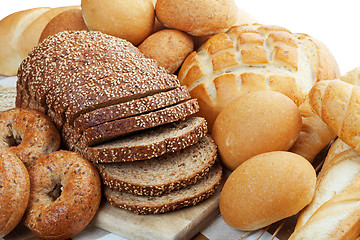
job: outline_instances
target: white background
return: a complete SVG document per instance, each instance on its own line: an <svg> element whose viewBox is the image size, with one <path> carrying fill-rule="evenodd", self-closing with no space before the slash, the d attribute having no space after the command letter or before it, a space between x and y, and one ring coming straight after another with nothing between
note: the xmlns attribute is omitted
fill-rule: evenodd
<svg viewBox="0 0 360 240"><path fill-rule="evenodd" d="M245 10L262 24L272 24L281 26L286 28L293 32L299 32L308 34L324 43L331 51L335 57L339 65L342 74L356 67L360 67L360 2L356 0L304 0L300 1L282 0L236 0L239 7ZM34 7L80 5L81 0L0 0L0 19L14 12Z"/></svg>

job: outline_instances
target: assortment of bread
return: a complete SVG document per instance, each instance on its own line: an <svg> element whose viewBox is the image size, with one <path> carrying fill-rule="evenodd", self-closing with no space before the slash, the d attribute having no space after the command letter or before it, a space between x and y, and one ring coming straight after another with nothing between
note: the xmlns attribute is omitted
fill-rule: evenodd
<svg viewBox="0 0 360 240"><path fill-rule="evenodd" d="M82 0L81 5L57 8L36 8L12 14L0 21L0 75L17 75L15 107L0 114L0 194L8 197L6 202L0 202L0 237L6 235L23 219L25 225L39 237L45 239L63 239L73 237L87 226L98 210L102 195L111 205L141 214L158 214L194 205L211 196L220 185L224 166L230 174L221 190L219 206L223 219L233 228L248 231L257 230L299 213L298 221L291 239L354 239L360 236L358 195L359 153L360 70L357 68L342 76L336 61L328 48L321 42L306 34L294 33L282 27L257 23L251 16L237 7L233 0L181 1L172 0L142 1ZM330 144L331 146L318 177L312 164L317 155Z"/></svg>

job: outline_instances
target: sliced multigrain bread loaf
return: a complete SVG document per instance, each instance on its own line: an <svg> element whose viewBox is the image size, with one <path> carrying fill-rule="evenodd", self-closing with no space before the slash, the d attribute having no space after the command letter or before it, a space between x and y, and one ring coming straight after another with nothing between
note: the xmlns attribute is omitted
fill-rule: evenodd
<svg viewBox="0 0 360 240"><path fill-rule="evenodd" d="M73 125L77 131L83 131L88 128L110 121L123 118L145 113L155 110L173 105L181 102L190 99L191 97L186 87L182 86L168 91L162 92L137 99L112 105L105 107L99 108L89 112L82 114L72 121L68 122Z"/></svg>
<svg viewBox="0 0 360 240"><path fill-rule="evenodd" d="M110 204L115 206L135 212L139 214L150 214L163 213L185 207L195 205L201 201L211 196L219 185L222 177L222 164L216 163L211 169L209 173L197 183L163 195L157 196L141 196L112 189L108 187L105 187L104 194Z"/></svg>
<svg viewBox="0 0 360 240"><path fill-rule="evenodd" d="M165 69L158 66L155 61L147 58L135 47L125 40L94 31L78 31L74 32L62 32L48 38L38 45L21 64L18 74L18 82L24 90L19 90L19 97L18 104L20 104L20 95L26 95L34 100L47 111L52 110L52 119L57 125L61 128L66 116L72 118L91 109L102 107L122 101L128 101L143 96L172 89L180 86L179 82L175 75L168 74Z"/></svg>
<svg viewBox="0 0 360 240"><path fill-rule="evenodd" d="M215 143L209 136L205 136L195 144L179 151L163 155L157 158L146 160L132 162L116 163L102 163L97 165L104 184L113 189L138 195L148 195L152 196L159 195L170 192L195 183L207 174L217 157L217 149Z"/></svg>
<svg viewBox="0 0 360 240"><path fill-rule="evenodd" d="M150 159L160 156L166 153L178 151L196 143L200 139L206 135L207 131L207 124L205 119L200 117L194 117L183 120L180 120L172 123L156 127L145 131L141 131L113 141L95 146L82 148L75 147L75 151L79 153L89 161L99 163L125 162Z"/></svg>
<svg viewBox="0 0 360 240"><path fill-rule="evenodd" d="M69 149L74 149L75 146L82 148L94 146L104 142L110 141L123 135L142 130L147 129L184 119L197 112L199 108L196 99L190 99L190 100L165 108L152 112L108 122L86 129L82 134L71 128L67 129L63 129L62 133L67 145Z"/></svg>

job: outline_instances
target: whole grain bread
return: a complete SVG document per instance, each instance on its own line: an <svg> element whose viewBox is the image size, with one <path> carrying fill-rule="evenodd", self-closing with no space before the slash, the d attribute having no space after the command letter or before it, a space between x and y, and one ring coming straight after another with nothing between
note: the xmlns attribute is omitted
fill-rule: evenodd
<svg viewBox="0 0 360 240"><path fill-rule="evenodd" d="M142 130L177 121L185 118L197 112L199 108L196 99L191 99L187 101L156 111L131 117L108 122L86 129L82 134L71 128L63 130L63 136L69 149L74 149L75 146L82 148L92 146L115 139L120 136Z"/></svg>
<svg viewBox="0 0 360 240"><path fill-rule="evenodd" d="M182 86L165 92L162 92L141 98L104 107L82 114L73 121L74 122L69 121L69 124L73 123L74 128L78 131L83 131L88 128L110 121L136 115L141 114L176 104L183 101L187 100L191 98L189 93L186 87Z"/></svg>
<svg viewBox="0 0 360 240"><path fill-rule="evenodd" d="M74 151L78 152L89 161L99 163L124 162L149 159L157 157L170 152L174 152L185 148L195 143L207 134L207 128L206 119L199 117L194 117L164 125L159 126L148 130L139 132L110 142L91 147L80 148L76 147Z"/></svg>
<svg viewBox="0 0 360 240"><path fill-rule="evenodd" d="M194 205L204 200L212 195L221 182L222 174L222 167L220 163L216 163L211 169L209 173L197 183L170 193L158 196L141 196L129 193L119 191L106 187L104 192L105 196L111 205L132 211L139 214L151 214L162 213Z"/></svg>
<svg viewBox="0 0 360 240"><path fill-rule="evenodd" d="M184 149L171 153L166 154L156 158L141 161L118 163L101 163L97 165L104 184L113 189L138 195L148 195L153 196L171 192L195 183L205 175L207 174L217 157L217 151L216 146L213 140L210 136L205 136L195 144Z"/></svg>

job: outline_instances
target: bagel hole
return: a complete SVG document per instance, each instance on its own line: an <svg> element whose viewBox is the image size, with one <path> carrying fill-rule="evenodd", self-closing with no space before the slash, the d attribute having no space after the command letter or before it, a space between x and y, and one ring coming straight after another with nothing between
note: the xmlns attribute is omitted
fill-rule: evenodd
<svg viewBox="0 0 360 240"><path fill-rule="evenodd" d="M55 201L58 197L59 198L63 189L63 186L60 184L55 184L54 188L52 190L49 194L51 198Z"/></svg>
<svg viewBox="0 0 360 240"><path fill-rule="evenodd" d="M11 127L12 126L8 126L10 133L12 133L12 134L6 137L6 141L9 146L10 147L14 147L18 146L21 142L22 140L21 135L14 131L13 130Z"/></svg>

